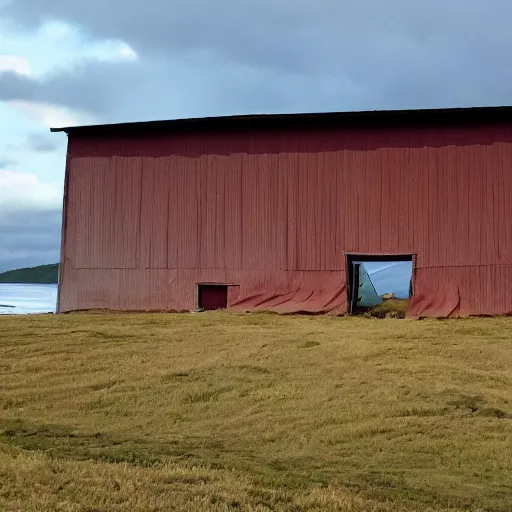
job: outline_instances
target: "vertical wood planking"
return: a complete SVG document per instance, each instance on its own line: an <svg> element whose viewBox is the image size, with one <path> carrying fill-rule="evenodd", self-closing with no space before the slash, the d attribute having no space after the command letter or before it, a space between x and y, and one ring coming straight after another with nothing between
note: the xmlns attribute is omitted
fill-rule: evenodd
<svg viewBox="0 0 512 512"><path fill-rule="evenodd" d="M156 161L156 168L159 168L159 172L166 173L168 181L168 195L167 202L168 206L167 219L167 268L172 269L178 268L178 258L179 234L183 228L180 224L178 212L178 193L180 189L179 184L180 176L178 170L178 157L170 156L171 157L159 158Z"/></svg>
<svg viewBox="0 0 512 512"><path fill-rule="evenodd" d="M239 153L230 157L224 157L223 162L225 166L225 184L224 217L225 230L224 251L225 265L226 269L242 269L241 253L242 235L242 158Z"/></svg>
<svg viewBox="0 0 512 512"><path fill-rule="evenodd" d="M114 241L113 248L113 253L110 264L115 268L121 269L138 267L138 253L140 242L140 223L142 158L128 158L114 157L112 163L111 176L115 176L115 183L111 182L109 188L115 186L115 203L113 231L107 235Z"/></svg>
<svg viewBox="0 0 512 512"><path fill-rule="evenodd" d="M178 244L177 251L177 262L178 268L187 269L194 269L199 267L199 231L198 212L199 208L198 199L197 174L198 172L196 159L185 157L176 157L177 191L177 240Z"/></svg>
<svg viewBox="0 0 512 512"><path fill-rule="evenodd" d="M147 269L151 268L151 252L153 240L153 223L159 219L154 219L153 197L155 186L155 158L143 158L142 179L141 225L140 242L140 263L139 268L143 269Z"/></svg>
<svg viewBox="0 0 512 512"><path fill-rule="evenodd" d="M157 269L159 268L164 269L168 267L169 256L168 252L169 246L168 236L169 232L170 211L169 204L169 193L170 169L165 165L163 165L162 159L154 160L153 171L153 191L151 203L152 218L150 222L151 228L151 257L150 262L151 268Z"/></svg>

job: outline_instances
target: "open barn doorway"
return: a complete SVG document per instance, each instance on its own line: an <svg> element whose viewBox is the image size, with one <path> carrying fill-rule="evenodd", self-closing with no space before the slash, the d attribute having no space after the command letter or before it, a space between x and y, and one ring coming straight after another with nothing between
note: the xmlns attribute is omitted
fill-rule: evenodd
<svg viewBox="0 0 512 512"><path fill-rule="evenodd" d="M212 311L227 308L228 300L228 286L219 284L200 284L198 287L198 305L200 310L207 311Z"/></svg>
<svg viewBox="0 0 512 512"><path fill-rule="evenodd" d="M397 316L404 316L413 293L413 277L414 255L374 255L348 254L346 258L347 269L348 311L352 315L370 312L382 312L382 316L392 313Z"/></svg>

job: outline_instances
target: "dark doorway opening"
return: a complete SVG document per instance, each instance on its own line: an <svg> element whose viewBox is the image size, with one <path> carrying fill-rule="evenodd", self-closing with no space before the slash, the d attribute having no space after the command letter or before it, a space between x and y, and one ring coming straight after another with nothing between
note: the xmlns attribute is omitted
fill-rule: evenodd
<svg viewBox="0 0 512 512"><path fill-rule="evenodd" d="M198 285L198 303L199 309L209 311L227 308L228 300L228 285L206 284Z"/></svg>
<svg viewBox="0 0 512 512"><path fill-rule="evenodd" d="M350 254L346 256L347 270L348 310L350 314L359 314L379 309L400 311L405 314L408 306L408 302L413 293L413 277L414 255L372 255Z"/></svg>

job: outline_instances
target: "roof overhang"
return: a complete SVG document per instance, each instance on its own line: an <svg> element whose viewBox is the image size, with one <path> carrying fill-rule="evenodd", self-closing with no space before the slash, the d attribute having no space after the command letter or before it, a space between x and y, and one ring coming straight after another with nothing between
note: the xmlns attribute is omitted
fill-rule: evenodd
<svg viewBox="0 0 512 512"><path fill-rule="evenodd" d="M283 128L293 127L298 128L327 127L335 125L344 125L357 126L391 124L412 124L416 125L445 123L451 124L475 123L492 121L503 122L512 121L512 106L496 106L492 107L476 107L433 109L401 110L386 110L308 113L278 114L263 114L241 115L136 122L51 128L51 132L64 132L68 134L94 135L98 134L113 133L125 134L131 132L152 131L217 130Z"/></svg>

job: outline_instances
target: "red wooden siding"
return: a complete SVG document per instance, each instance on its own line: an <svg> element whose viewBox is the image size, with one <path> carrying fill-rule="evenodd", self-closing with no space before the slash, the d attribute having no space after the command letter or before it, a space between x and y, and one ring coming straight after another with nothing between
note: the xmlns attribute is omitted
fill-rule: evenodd
<svg viewBox="0 0 512 512"><path fill-rule="evenodd" d="M79 309L194 310L197 300L197 283L209 282L239 285L236 296L230 294L229 307L337 313L346 311L345 252L416 254L415 293L410 315L450 316L472 314L512 313L512 295L507 286L512 276L512 126L499 124L468 127L383 127L298 130L259 130L236 132L140 135L97 137L70 134L67 199L59 312Z"/></svg>

